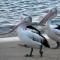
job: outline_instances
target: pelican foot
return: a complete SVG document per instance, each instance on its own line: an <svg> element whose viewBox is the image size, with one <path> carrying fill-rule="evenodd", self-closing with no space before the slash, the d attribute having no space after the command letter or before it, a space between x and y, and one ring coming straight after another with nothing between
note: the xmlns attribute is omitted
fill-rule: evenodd
<svg viewBox="0 0 60 60"><path fill-rule="evenodd" d="M33 55L26 54L25 57L32 57Z"/></svg>
<svg viewBox="0 0 60 60"><path fill-rule="evenodd" d="M32 57L33 55L32 56L33 48L31 48L30 54L26 54L25 57Z"/></svg>

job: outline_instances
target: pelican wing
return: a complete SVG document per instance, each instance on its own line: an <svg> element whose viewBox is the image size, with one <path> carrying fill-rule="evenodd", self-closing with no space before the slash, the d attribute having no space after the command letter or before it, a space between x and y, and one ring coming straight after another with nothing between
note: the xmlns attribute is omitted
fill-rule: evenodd
<svg viewBox="0 0 60 60"><path fill-rule="evenodd" d="M17 30L19 38L20 38L21 45L26 45L30 47L34 47L38 46L38 48L41 44L41 42L40 42L42 38L42 37L39 36L39 35L32 32L28 30L23 30L25 29L18 28Z"/></svg>

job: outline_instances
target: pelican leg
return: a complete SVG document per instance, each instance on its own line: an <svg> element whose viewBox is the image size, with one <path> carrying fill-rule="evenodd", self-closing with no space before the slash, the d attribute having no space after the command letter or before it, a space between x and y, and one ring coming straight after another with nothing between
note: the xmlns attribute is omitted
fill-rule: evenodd
<svg viewBox="0 0 60 60"><path fill-rule="evenodd" d="M43 46L41 44L39 52L41 57L42 57L43 53L42 48Z"/></svg>
<svg viewBox="0 0 60 60"><path fill-rule="evenodd" d="M32 57L33 48L31 48L30 54L26 54L25 57Z"/></svg>
<svg viewBox="0 0 60 60"><path fill-rule="evenodd" d="M57 43L57 47L55 48L59 48L60 44L59 42L55 42Z"/></svg>

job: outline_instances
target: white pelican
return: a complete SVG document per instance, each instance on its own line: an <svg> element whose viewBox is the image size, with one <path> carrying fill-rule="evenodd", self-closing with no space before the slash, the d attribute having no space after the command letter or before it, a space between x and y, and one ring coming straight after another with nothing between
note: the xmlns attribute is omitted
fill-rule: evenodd
<svg viewBox="0 0 60 60"><path fill-rule="evenodd" d="M20 39L21 45L20 43L21 46L30 47L31 49L31 51L29 55L28 54L25 56L32 56L33 48L39 48L40 49L39 52L42 57L42 55L43 53L42 48L43 45L49 48L50 48L48 41L42 36L39 35L33 32L26 27L30 25L31 25L32 20L31 17L28 17L26 18L22 20L21 20L20 24L19 24L17 29L18 35Z"/></svg>
<svg viewBox="0 0 60 60"><path fill-rule="evenodd" d="M60 25L60 20L50 20L52 21L48 21L47 24L47 28L46 32L49 37L53 40L56 41L57 45L56 49L57 48L60 46L60 27L59 23Z"/></svg>

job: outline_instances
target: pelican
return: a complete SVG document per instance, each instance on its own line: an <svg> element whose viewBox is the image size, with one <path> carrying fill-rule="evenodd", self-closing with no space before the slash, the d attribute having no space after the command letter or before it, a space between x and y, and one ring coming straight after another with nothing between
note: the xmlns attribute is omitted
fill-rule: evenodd
<svg viewBox="0 0 60 60"><path fill-rule="evenodd" d="M55 41L56 41L57 45L56 47L57 49L60 45L60 27L59 23L60 25L60 20L50 20L52 21L48 21L47 24L47 30L45 31L50 38Z"/></svg>
<svg viewBox="0 0 60 60"><path fill-rule="evenodd" d="M47 40L42 36L41 36L36 33L32 32L31 30L26 27L30 25L31 25L32 19L29 17L24 18L26 19L21 20L19 24L18 25L17 32L20 39L20 45L22 46L31 48L31 50L30 54L26 54L25 56L27 56L31 57L32 56L33 48L38 48L39 50L40 56L44 55L43 54L42 47L45 46L49 48L50 48L50 46Z"/></svg>

